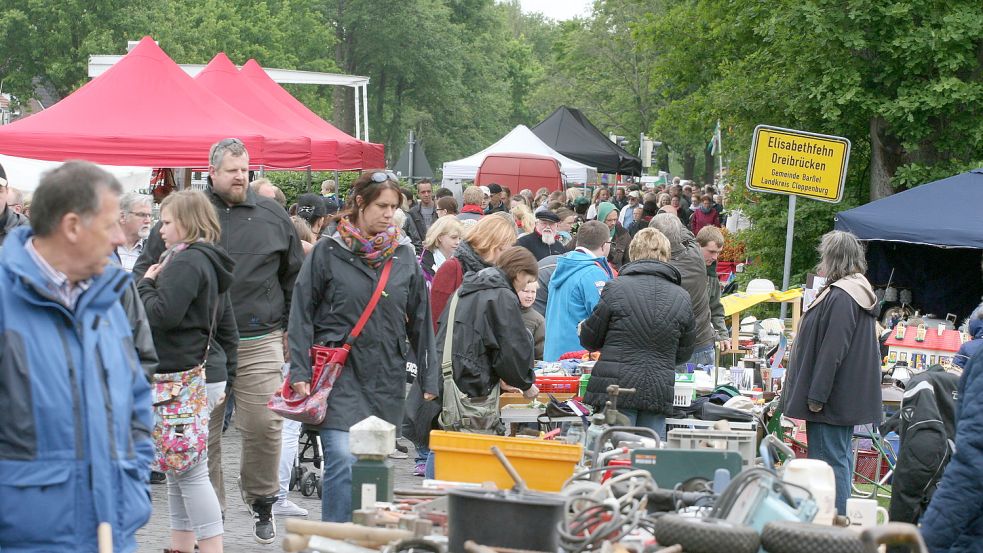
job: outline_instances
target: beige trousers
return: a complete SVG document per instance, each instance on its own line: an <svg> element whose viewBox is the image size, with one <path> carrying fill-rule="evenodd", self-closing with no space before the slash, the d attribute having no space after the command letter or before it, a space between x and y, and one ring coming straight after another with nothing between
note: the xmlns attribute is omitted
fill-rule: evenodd
<svg viewBox="0 0 983 553"><path fill-rule="evenodd" d="M250 504L258 499L277 495L279 487L278 470L281 441L282 418L268 409L267 403L272 395L282 386L283 380L281 369L284 359L282 347L282 331L277 331L260 338L240 341L238 351L238 366L231 392L234 396L235 406L234 420L242 438L240 463L241 491L246 501ZM225 490L222 466L222 429L227 399L223 400L213 411L209 423L208 462L209 476L224 513L226 506Z"/></svg>

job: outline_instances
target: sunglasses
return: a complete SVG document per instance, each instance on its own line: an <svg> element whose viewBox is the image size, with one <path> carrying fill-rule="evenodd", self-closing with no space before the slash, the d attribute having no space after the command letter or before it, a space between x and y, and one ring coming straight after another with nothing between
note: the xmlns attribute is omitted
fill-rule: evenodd
<svg viewBox="0 0 983 553"><path fill-rule="evenodd" d="M244 144L240 139L236 138L227 138L220 141L215 145L218 147L223 147L235 144L244 145Z"/></svg>
<svg viewBox="0 0 983 553"><path fill-rule="evenodd" d="M376 172L371 175L371 181L377 183L381 183L390 180L397 182L399 180L396 174L391 171L382 171Z"/></svg>

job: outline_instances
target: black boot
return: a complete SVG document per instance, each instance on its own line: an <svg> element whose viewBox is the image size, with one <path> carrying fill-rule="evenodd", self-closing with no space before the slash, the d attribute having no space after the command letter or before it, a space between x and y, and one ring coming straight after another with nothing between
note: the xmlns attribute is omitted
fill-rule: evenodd
<svg viewBox="0 0 983 553"><path fill-rule="evenodd" d="M163 473L155 471L151 471L150 482L152 484L162 484L166 482L166 475Z"/></svg>
<svg viewBox="0 0 983 553"><path fill-rule="evenodd" d="M276 527L272 507L278 498L274 497L267 497L253 502L251 506L254 520L254 537L257 542L263 544L268 544L273 542L276 537Z"/></svg>

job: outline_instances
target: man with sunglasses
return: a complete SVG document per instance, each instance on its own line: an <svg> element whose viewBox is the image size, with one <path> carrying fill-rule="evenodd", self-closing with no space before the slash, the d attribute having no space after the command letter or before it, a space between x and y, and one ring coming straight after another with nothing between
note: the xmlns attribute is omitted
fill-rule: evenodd
<svg viewBox="0 0 983 553"><path fill-rule="evenodd" d="M5 170L0 164L0 247L2 247L4 240L9 232L15 228L21 226L28 226L30 223L27 217L14 211L7 203L8 184L6 178Z"/></svg>
<svg viewBox="0 0 983 553"><path fill-rule="evenodd" d="M226 396L213 410L209 427L208 460L210 478L225 512L225 494L221 463L221 445L223 416L229 395L234 395L236 422L242 434L242 453L240 465L240 489L242 497L254 519L254 539L265 545L275 540L276 528L272 510L279 491L278 472L282 419L267 408L266 403L276 390L281 388L286 339L285 332L295 278L304 260L300 240L286 211L272 199L261 196L249 188L249 155L241 139L225 139L212 146L209 155L208 195L217 213L222 229L220 244L235 261L234 281L230 293L240 337L236 372L228 375ZM165 250L157 225L133 270L138 279ZM214 340L209 360L216 349Z"/></svg>

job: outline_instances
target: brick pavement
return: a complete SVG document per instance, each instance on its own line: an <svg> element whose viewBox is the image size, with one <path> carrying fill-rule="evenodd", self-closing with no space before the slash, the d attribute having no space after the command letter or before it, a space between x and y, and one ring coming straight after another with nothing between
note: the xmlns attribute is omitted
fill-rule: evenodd
<svg viewBox="0 0 983 553"><path fill-rule="evenodd" d="M277 517L277 541L268 545L260 545L252 538L252 519L241 502L236 480L239 470L241 439L236 428L229 428L223 439L223 463L227 501L225 532L223 539L225 551L237 553L266 553L282 551L281 540L285 532L284 517ZM153 514L147 525L136 534L140 553L158 553L169 545L169 519L167 503L166 485L152 485L151 489L153 505ZM414 447L402 439L401 444L409 446L409 458L404 460L390 459L394 466L396 488L418 485L423 479L412 475ZM308 498L296 490L288 492L289 499L309 511L308 520L320 520L321 501L315 494Z"/></svg>

